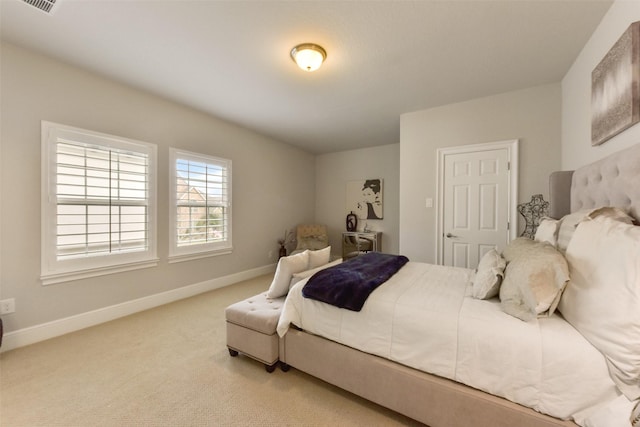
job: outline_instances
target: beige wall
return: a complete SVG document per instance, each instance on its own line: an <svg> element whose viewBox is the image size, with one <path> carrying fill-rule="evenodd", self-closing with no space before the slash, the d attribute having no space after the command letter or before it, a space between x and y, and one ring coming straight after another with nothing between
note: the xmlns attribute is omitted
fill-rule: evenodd
<svg viewBox="0 0 640 427"><path fill-rule="evenodd" d="M623 1L619 0L613 4L580 54L562 81L562 142L561 165L563 169L570 170L585 165L612 153L640 142L640 124L637 124L599 146L591 147L591 72L607 53L631 23L640 20L640 1Z"/></svg>
<svg viewBox="0 0 640 427"><path fill-rule="evenodd" d="M541 193L548 199L547 179L550 172L560 169L560 100L561 92L559 84L550 84L426 110L403 114L401 118L400 153L400 252L414 261L435 262L436 207L426 209L425 201L428 197L436 199L437 148L519 139L519 202L529 201L533 194Z"/></svg>
<svg viewBox="0 0 640 427"><path fill-rule="evenodd" d="M340 233L344 228L345 182L375 176L384 179L385 219L369 222L370 227L384 232L383 251L408 255L413 261L435 261L435 208L425 208L426 197L436 198L436 152L438 148L520 138L520 169L519 202L528 201L533 193L547 194L547 175L554 170L575 168L640 141L640 126L635 126L599 147L590 147L590 73L630 23L640 19L640 2L617 0L560 84L552 84L401 115L400 144L314 156L202 113L7 44L1 44L0 225L0 298L16 298L16 313L3 317L6 332L16 330L273 263L266 254L277 251L276 239L300 222L327 223L334 255L340 255ZM159 267L43 287L39 282L40 260L40 120L48 120L158 144L159 158ZM233 159L234 254L175 264L167 264L168 196L168 147L174 147Z"/></svg>
<svg viewBox="0 0 640 427"><path fill-rule="evenodd" d="M399 216L399 154L400 148L398 143L384 146L319 155L316 159L316 220L328 226L330 242L332 246L332 255L341 257L341 232L346 230L346 199L345 188L348 181L372 178L383 178L383 205L384 218L380 220L367 220L368 228L383 232L382 239L382 248L384 252L398 254L399 246L398 234ZM364 220L359 220L358 229L362 228Z"/></svg>
<svg viewBox="0 0 640 427"><path fill-rule="evenodd" d="M41 324L216 278L276 263L278 237L301 221L312 221L314 217L315 183L313 155L202 113L27 51L4 42L1 47L1 149L0 298L15 298L17 312L3 317L6 332ZM40 283L40 120L46 120L157 144L159 165L158 196L158 253L161 262L157 267L46 286ZM233 160L233 236L234 250L232 254L173 264L168 264L168 227L169 146Z"/></svg>

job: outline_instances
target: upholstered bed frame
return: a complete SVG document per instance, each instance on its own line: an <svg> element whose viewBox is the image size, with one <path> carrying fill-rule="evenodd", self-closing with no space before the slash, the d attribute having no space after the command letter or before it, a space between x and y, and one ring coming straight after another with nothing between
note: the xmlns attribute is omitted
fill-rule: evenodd
<svg viewBox="0 0 640 427"><path fill-rule="evenodd" d="M603 159L574 171L567 171L555 172L551 174L549 183L550 209L550 217L559 218L567 214L581 209L605 206L615 206L627 210L636 220L640 219L640 144L613 154Z"/></svg>
<svg viewBox="0 0 640 427"><path fill-rule="evenodd" d="M284 370L291 366L346 390L433 427L454 427L468 425L479 427L510 427L577 426L573 422L559 420L506 400L446 379L415 370L379 357L333 342L292 327L280 341L280 356ZM550 181L551 216L559 218L568 213L584 208L605 206L617 206L627 209L636 219L640 218L640 144L572 172L560 172L552 174Z"/></svg>

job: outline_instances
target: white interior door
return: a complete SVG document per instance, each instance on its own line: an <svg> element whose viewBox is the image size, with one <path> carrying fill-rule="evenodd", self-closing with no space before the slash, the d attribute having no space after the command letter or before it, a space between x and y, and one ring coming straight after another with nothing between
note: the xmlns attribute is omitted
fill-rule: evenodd
<svg viewBox="0 0 640 427"><path fill-rule="evenodd" d="M465 146L443 152L439 164L439 177L441 185L439 228L441 264L474 269L483 255L492 248L502 251L511 238L515 237L515 227L509 225L514 221L512 217L515 212L515 186L512 180L517 156L513 155L513 146L517 146L517 140L506 145L499 143Z"/></svg>

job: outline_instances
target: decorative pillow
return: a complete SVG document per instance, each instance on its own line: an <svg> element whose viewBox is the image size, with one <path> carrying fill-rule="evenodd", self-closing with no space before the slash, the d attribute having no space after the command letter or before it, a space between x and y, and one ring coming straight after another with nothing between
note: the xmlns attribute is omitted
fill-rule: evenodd
<svg viewBox="0 0 640 427"><path fill-rule="evenodd" d="M558 250L564 254L573 235L578 224L583 221L589 219L593 219L597 217L607 217L612 219L630 224L633 224L633 218L628 215L625 211L619 208L611 207L600 207L602 208L586 209L577 211L567 215L560 220L560 225L558 230L557 245Z"/></svg>
<svg viewBox="0 0 640 427"><path fill-rule="evenodd" d="M478 266L476 274L473 280L472 293L473 297L477 299L489 299L498 295L501 281L504 276L504 270L507 262L502 257L495 249L491 249L482 257Z"/></svg>
<svg viewBox="0 0 640 427"><path fill-rule="evenodd" d="M290 282L289 289L295 285L298 282L313 275L317 272L325 269L339 264L343 261L341 257L338 259L333 261L316 268L293 274Z"/></svg>
<svg viewBox="0 0 640 427"><path fill-rule="evenodd" d="M534 240L540 242L547 242L556 248L557 240L557 235L560 222L559 220L554 219L546 217L543 217L540 222L536 231L535 235Z"/></svg>
<svg viewBox="0 0 640 427"><path fill-rule="evenodd" d="M563 253L565 253L569 243L574 233L577 226L581 221L585 220L590 212L590 210L581 210L576 212L566 215L561 219L558 230L557 245L557 249Z"/></svg>
<svg viewBox="0 0 640 427"><path fill-rule="evenodd" d="M570 323L605 356L612 378L622 393L631 400L640 399L640 227L604 217L598 217L592 221L582 222L577 228L567 250L567 259L570 266L571 280L560 302L559 309L566 320Z"/></svg>
<svg viewBox="0 0 640 427"><path fill-rule="evenodd" d="M306 251L298 254L280 258L276 270L273 280L267 293L267 298L278 298L284 296L288 293L290 283L293 274L298 273L307 269L309 261L309 252Z"/></svg>
<svg viewBox="0 0 640 427"><path fill-rule="evenodd" d="M329 246L323 249L309 251L309 262L308 269L312 269L316 268L326 264L330 261L331 251L331 247Z"/></svg>
<svg viewBox="0 0 640 427"><path fill-rule="evenodd" d="M546 242L536 242L527 238L518 238L511 242L502 254L507 262L505 274L499 293L502 308L504 312L525 321L529 321L542 316L550 316L555 311L562 293L569 279L568 265L564 257L550 244Z"/></svg>

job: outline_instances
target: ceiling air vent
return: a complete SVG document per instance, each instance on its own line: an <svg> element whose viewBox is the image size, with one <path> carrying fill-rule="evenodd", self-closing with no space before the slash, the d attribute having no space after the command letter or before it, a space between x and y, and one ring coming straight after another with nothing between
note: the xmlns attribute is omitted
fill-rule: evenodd
<svg viewBox="0 0 640 427"><path fill-rule="evenodd" d="M52 9L56 2L56 0L22 0L26 3L33 6L42 11L48 14L52 14Z"/></svg>

